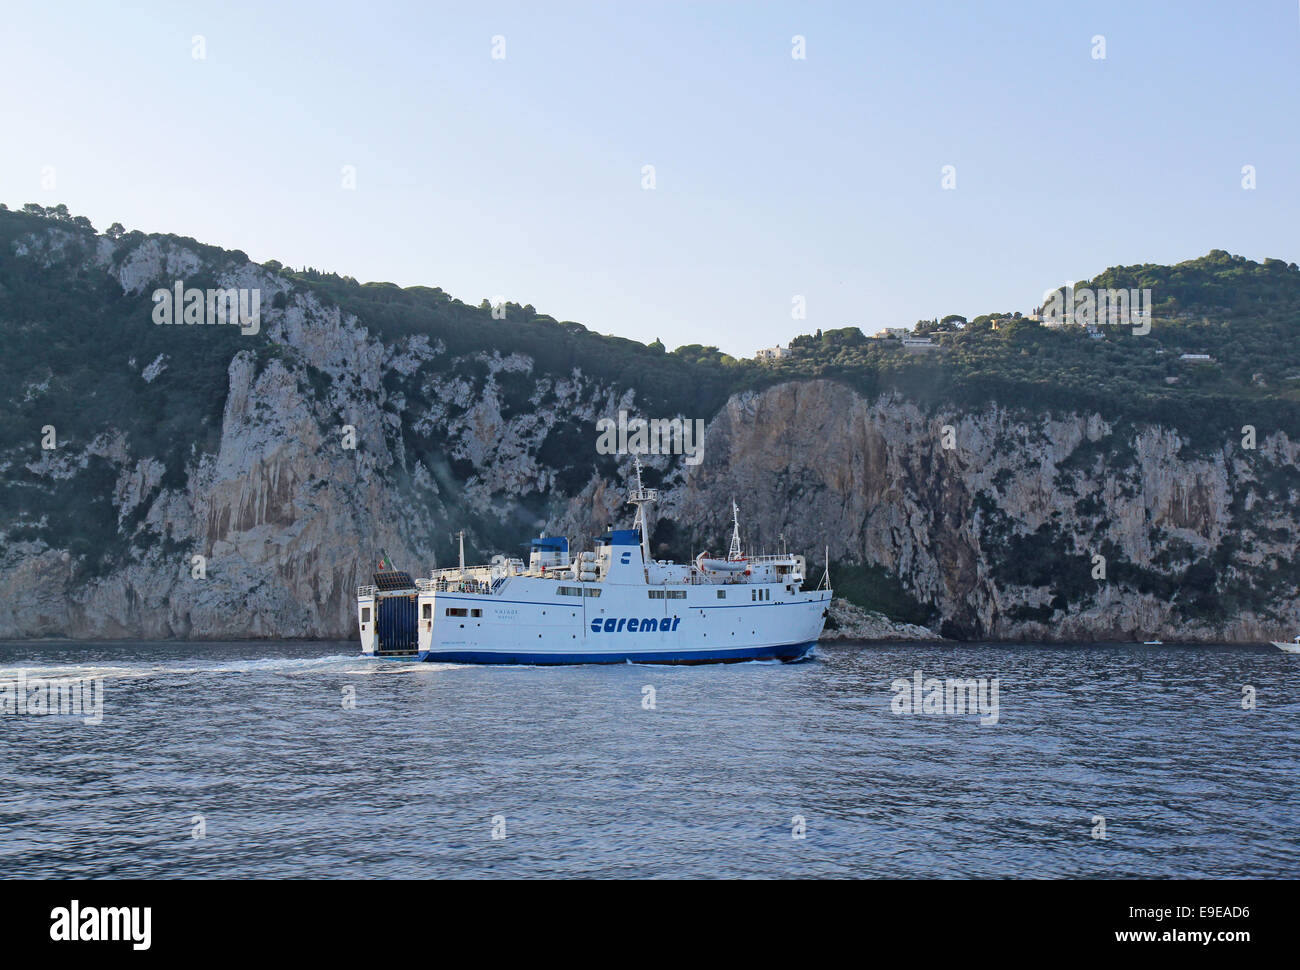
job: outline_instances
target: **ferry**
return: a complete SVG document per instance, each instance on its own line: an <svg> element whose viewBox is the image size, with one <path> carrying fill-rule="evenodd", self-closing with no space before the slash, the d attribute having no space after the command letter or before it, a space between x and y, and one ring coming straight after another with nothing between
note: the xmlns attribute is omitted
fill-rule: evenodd
<svg viewBox="0 0 1300 970"><path fill-rule="evenodd" d="M806 559L801 555L780 554L747 557L741 553L739 510L733 501L733 534L729 553L723 558L701 553L691 564L650 558L646 508L658 500L658 490L642 487L640 461L636 462L637 485L626 501L637 509L632 529L612 529L595 540L595 548L571 557L568 538L543 536L531 540L528 562L496 555L488 565L464 565L464 533L460 534L460 564L415 580L383 559L370 584L358 588L357 604L362 656L432 662L537 665L616 663L708 663L765 660L795 661L805 658L821 635L832 596L828 568L817 588L805 591Z"/></svg>

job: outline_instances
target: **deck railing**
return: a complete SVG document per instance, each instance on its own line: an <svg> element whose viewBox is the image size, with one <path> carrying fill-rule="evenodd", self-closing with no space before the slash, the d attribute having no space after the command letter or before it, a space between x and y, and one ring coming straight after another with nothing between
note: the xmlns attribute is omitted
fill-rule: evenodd
<svg viewBox="0 0 1300 970"><path fill-rule="evenodd" d="M447 592L478 595L494 595L508 576L500 576L494 579L484 579L464 578L470 569L463 571L456 567L433 570L429 578L418 578L413 581L420 592ZM753 581L742 573L710 575L701 574L692 569L688 575L652 585L682 585L693 586L746 585ZM790 555L765 555L750 557L745 561L751 564L788 563L794 565L794 557ZM377 595L377 587L373 585L362 585L356 590L359 597ZM545 577L576 583L581 581L571 578L562 579L558 576Z"/></svg>
<svg viewBox="0 0 1300 970"><path fill-rule="evenodd" d="M469 580L453 580L446 578L439 578L435 574L434 578L423 578L415 580L417 589L423 593L447 592L464 594L485 595L492 595L495 587L487 581Z"/></svg>

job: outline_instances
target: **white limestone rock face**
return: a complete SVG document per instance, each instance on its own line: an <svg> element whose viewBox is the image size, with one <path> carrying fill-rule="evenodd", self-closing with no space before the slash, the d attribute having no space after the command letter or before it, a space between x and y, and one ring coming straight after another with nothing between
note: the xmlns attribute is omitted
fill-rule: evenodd
<svg viewBox="0 0 1300 970"><path fill-rule="evenodd" d="M85 481L84 498L111 504L119 550L106 569L88 570L86 549L29 538L41 521L0 522L0 637L353 637L355 585L367 582L381 551L418 574L453 556L451 532L464 526L477 552L519 554L519 543L541 530L583 541L628 518L623 502L630 460L617 458L617 475L595 453L595 422L623 409L646 418L632 390L593 379L577 368L550 374L524 353L455 353L425 334L383 339L356 318L262 267L236 261L214 266L183 241L153 238L90 243L53 229L18 241L11 256L47 265L68 259L144 300L153 288L202 271L225 285L263 290L261 335L213 334L225 371L223 401L213 407L211 441L140 443L111 416L94 440L0 455L0 467L52 491ZM939 636L1041 639L1288 640L1300 626L1297 589L1280 582L1263 605L1235 604L1221 615L1188 609L1187 568L1233 545L1235 557L1216 567L1217 582L1266 581L1300 554L1300 495L1279 500L1268 482L1300 459L1300 444L1277 431L1248 456L1231 440L1211 452L1191 450L1177 429L1152 425L1115 427L1095 414L1040 415L1001 408L927 410L894 394L869 399L836 382L809 379L735 395L708 421L703 463L688 467L679 456L650 455L645 462L662 492L653 515L700 551L724 552L733 496L740 503L747 545L771 551L780 537L808 557L814 583L825 558L883 567L915 601L934 609L934 629L906 626L835 599L833 637L930 640ZM150 392L174 379L184 363L170 349L164 360L152 352L133 365L132 385ZM57 374L9 390L17 401L44 400ZM1051 562L1019 554L1037 534ZM1093 555L1106 554L1109 579L1092 580ZM955 448L943 447L943 426L952 425ZM194 556L204 557L204 578L193 576ZM355 434L356 449L344 448L345 425ZM1050 582L1029 582L1039 564Z"/></svg>
<svg viewBox="0 0 1300 970"><path fill-rule="evenodd" d="M168 287L198 272L202 264L201 258L193 251L175 242L151 239L130 251L117 270L117 278L125 294L142 293L160 287Z"/></svg>
<svg viewBox="0 0 1300 970"><path fill-rule="evenodd" d="M730 501L741 501L747 542L771 550L780 534L819 565L827 546L832 559L880 565L897 577L918 602L931 605L953 635L1012 639L1260 641L1279 638L1300 626L1300 607L1293 588L1270 601L1267 614L1243 607L1218 620L1191 617L1180 608L1179 580L1192 562L1211 557L1228 536L1243 545L1247 562L1292 562L1300 552L1298 496L1245 519L1233 510L1237 496L1245 510L1260 502L1257 474L1296 463L1298 445L1279 432L1268 437L1252 457L1229 443L1208 456L1185 457L1182 438L1172 429L1149 425L1118 433L1095 413L1053 418L1011 413L993 404L977 412L924 411L893 394L870 400L835 382L796 381L732 398L708 426L704 462L664 493L656 514L715 537L717 553L730 529ZM1055 610L1048 589L1010 581L1008 537L1027 537L1046 526L1062 543L1055 579L1064 570L1087 592ZM616 482L591 482L558 522L588 535L617 512ZM1144 593L1123 579L1129 567L1172 580L1173 596ZM1104 549L1111 553L1109 580L1092 580L1093 556ZM942 447L944 424L955 428L955 448Z"/></svg>

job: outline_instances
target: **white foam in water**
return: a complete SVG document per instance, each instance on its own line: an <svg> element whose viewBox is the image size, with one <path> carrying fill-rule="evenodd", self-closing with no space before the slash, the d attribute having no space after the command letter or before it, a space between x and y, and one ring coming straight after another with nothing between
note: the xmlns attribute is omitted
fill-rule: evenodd
<svg viewBox="0 0 1300 970"><path fill-rule="evenodd" d="M259 671L274 672L279 671L290 672L307 670L357 661L356 656L340 655L306 658L266 658L232 661L216 661L209 665L202 665L191 668L172 668L172 672L181 673L234 673Z"/></svg>
<svg viewBox="0 0 1300 970"><path fill-rule="evenodd" d="M0 681L16 679L21 676L31 679L66 678L135 678L152 676L164 669L155 665L134 667L124 666L103 666L72 664L52 666L14 666L0 667Z"/></svg>
<svg viewBox="0 0 1300 970"><path fill-rule="evenodd" d="M154 663L134 665L100 665L72 664L33 666L0 666L0 680L15 679L24 675L27 679L100 677L106 679L204 675L235 675L243 673L273 673L298 674L323 673L363 675L432 672L455 669L465 666L456 664L404 662L385 663L361 659L354 655L332 655L323 657L301 658L264 658L236 661L223 660L206 663L187 660L184 666Z"/></svg>

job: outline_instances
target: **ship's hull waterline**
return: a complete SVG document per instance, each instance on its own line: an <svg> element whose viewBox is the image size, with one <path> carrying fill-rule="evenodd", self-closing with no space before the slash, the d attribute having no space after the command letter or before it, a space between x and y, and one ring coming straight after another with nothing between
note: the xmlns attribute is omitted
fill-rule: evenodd
<svg viewBox="0 0 1300 970"><path fill-rule="evenodd" d="M421 662L461 664L486 664L543 666L601 664L696 665L766 661L795 662L808 659L815 646L815 641L801 644L728 650L695 650L600 653L596 652L584 653L493 652L483 651L427 651L409 659Z"/></svg>

